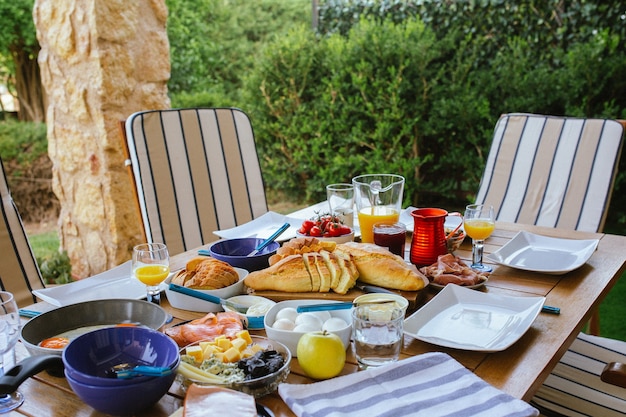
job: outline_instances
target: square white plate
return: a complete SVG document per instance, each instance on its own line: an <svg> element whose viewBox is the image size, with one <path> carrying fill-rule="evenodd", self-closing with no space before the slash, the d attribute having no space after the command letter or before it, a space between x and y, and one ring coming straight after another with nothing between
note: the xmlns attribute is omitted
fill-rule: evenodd
<svg viewBox="0 0 626 417"><path fill-rule="evenodd" d="M556 275L564 274L581 266L589 259L596 249L599 241L597 239L581 240L555 238L538 235L524 231L520 231L507 243L495 252L487 255L485 259L504 265L519 269Z"/></svg>
<svg viewBox="0 0 626 417"><path fill-rule="evenodd" d="M107 299L142 299L146 297L146 286L131 275L131 260L120 265L97 275L70 283L53 287L37 290L33 290L33 293L42 300L59 307L80 302ZM165 289L164 284L161 284L161 290Z"/></svg>
<svg viewBox="0 0 626 417"><path fill-rule="evenodd" d="M448 285L429 302L406 319L404 323L404 333L417 339L440 346L466 350L490 352L505 350L518 340L529 328L540 311L545 301L545 297L514 297L485 293L454 285Z"/></svg>

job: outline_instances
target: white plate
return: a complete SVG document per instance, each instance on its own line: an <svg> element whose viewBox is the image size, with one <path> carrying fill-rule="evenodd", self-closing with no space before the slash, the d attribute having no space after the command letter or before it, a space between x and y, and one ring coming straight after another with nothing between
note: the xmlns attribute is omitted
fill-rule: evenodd
<svg viewBox="0 0 626 417"><path fill-rule="evenodd" d="M545 301L545 297L513 297L480 292L455 285L448 285L429 302L404 321L404 333L417 339L440 346L466 350L490 352L505 350L518 340L529 328L540 311Z"/></svg>
<svg viewBox="0 0 626 417"><path fill-rule="evenodd" d="M410 206L401 211L399 222L405 224L408 232L412 233L414 228L414 219L410 213L417 208ZM444 222L444 228L447 229L454 230L459 224L463 222L463 218L460 216L452 216L448 215ZM462 227L458 230L463 230L463 225Z"/></svg>
<svg viewBox="0 0 626 417"><path fill-rule="evenodd" d="M290 223L290 227L279 236L276 241L281 242L289 240L296 236L296 230L300 228L303 219L289 217L270 211L251 221L233 228L218 231L214 231L214 234L222 238L231 239L237 238L254 237L265 239L272 235L276 230L286 222Z"/></svg>
<svg viewBox="0 0 626 417"><path fill-rule="evenodd" d="M164 281L165 292L171 306L180 309L198 312L218 312L223 311L222 305L213 303L209 301L197 298L168 289L174 275L173 274ZM214 296L225 299L244 293L244 280L248 273L245 269L234 267L239 277L238 282L227 287L215 290L200 290L200 292L208 293Z"/></svg>
<svg viewBox="0 0 626 417"><path fill-rule="evenodd" d="M39 290L33 290L33 293L42 300L59 307L80 302L104 299L141 299L146 297L146 286L133 277L131 273L131 260L104 272L81 280L66 284ZM165 288L164 284L161 284L161 291Z"/></svg>
<svg viewBox="0 0 626 417"><path fill-rule="evenodd" d="M279 242L284 242L296 237L296 231L301 227L304 220L312 218L319 214L329 213L328 201L323 201L318 203L293 212L286 216L271 211L251 221L233 228L212 232L217 236L228 239L250 237L267 238L273 234L280 226L286 222L290 223L290 227L275 240ZM361 236L355 216L355 237Z"/></svg>
<svg viewBox="0 0 626 417"><path fill-rule="evenodd" d="M581 240L555 238L538 235L524 231L520 231L506 244L496 251L486 256L488 260L518 269L556 275L567 273L583 265L589 259L596 249L599 241L597 239Z"/></svg>

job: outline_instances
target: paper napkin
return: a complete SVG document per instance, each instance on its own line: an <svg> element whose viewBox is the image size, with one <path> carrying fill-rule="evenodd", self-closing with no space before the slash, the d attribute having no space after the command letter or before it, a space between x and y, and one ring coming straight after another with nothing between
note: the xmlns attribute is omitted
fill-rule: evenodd
<svg viewBox="0 0 626 417"><path fill-rule="evenodd" d="M447 354L437 352L424 354L400 361L396 363L310 384L280 384L278 391L285 402L298 417L361 416L387 416L391 417L408 416L449 417L482 416L486 417L511 416L523 417L540 415L538 411L527 403L497 389L472 373Z"/></svg>

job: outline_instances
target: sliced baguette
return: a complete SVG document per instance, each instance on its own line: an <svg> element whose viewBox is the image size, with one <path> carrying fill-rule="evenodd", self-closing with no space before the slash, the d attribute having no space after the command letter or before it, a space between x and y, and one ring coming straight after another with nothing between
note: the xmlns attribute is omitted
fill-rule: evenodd
<svg viewBox="0 0 626 417"><path fill-rule="evenodd" d="M358 278L359 277L358 272L354 266L354 264L351 259L351 255L348 254L346 255L336 257L341 273L339 280L336 286L332 288L335 293L341 294L345 294L355 285Z"/></svg>
<svg viewBox="0 0 626 417"><path fill-rule="evenodd" d="M325 262L331 278L330 287L332 290L338 286L340 279L342 273L337 260L337 256L331 252L325 250L321 250L320 253Z"/></svg>
<svg viewBox="0 0 626 417"><path fill-rule="evenodd" d="M249 273L244 282L247 287L257 291L268 290L290 292L312 292L311 276L304 262L302 255L290 255L277 263L265 269Z"/></svg>
<svg viewBox="0 0 626 417"><path fill-rule="evenodd" d="M319 292L321 284L321 279L318 271L316 267L316 263L315 259L316 253L305 253L302 255L304 262L304 264L310 276L311 280L311 292Z"/></svg>

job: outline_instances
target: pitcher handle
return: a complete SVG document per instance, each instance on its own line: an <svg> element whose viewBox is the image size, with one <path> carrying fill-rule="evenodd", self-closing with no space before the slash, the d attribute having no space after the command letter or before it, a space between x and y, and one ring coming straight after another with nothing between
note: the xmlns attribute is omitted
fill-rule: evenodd
<svg viewBox="0 0 626 417"><path fill-rule="evenodd" d="M448 213L448 216L457 216L461 217L461 221L457 227L446 236L446 240L450 237L455 235L456 232L460 229L463 224L463 215L459 212L452 212Z"/></svg>

